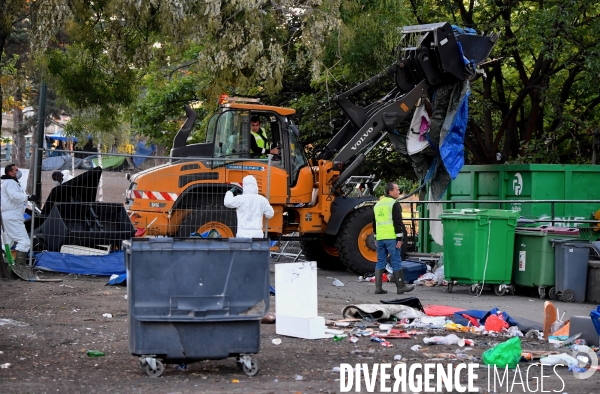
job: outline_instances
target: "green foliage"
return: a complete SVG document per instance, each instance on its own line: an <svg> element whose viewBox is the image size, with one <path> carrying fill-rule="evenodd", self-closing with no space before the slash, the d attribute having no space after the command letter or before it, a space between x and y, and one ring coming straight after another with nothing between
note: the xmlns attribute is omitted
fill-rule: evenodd
<svg viewBox="0 0 600 394"><path fill-rule="evenodd" d="M401 26L445 21L485 32L501 33L490 60L484 67L485 76L472 81L466 158L471 163L495 163L499 154L502 162L540 162L577 163L590 162L592 134L600 120L597 77L600 73L600 47L595 32L600 29L600 5L594 0L529 2L465 1L333 0L252 0L246 1L148 0L125 2L115 0L85 1L50 0L31 3L32 52L48 54L39 64L46 64L51 84L75 114L68 132L116 135L132 131L148 135L155 141L169 146L183 119L183 103L202 102L199 122L192 139L203 141L203 124L214 108L219 93L262 96L264 103L295 107L302 140L312 151L327 143L347 121L332 98L393 64ZM398 155L387 143L373 149L359 173L374 173L382 179L414 178L409 159ZM393 87L393 81L384 81L350 98L360 107L373 103ZM48 42L61 49L46 52Z"/></svg>

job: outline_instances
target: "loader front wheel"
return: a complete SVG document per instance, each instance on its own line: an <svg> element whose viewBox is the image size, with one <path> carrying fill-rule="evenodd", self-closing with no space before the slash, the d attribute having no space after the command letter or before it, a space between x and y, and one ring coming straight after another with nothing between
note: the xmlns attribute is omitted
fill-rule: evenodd
<svg viewBox="0 0 600 394"><path fill-rule="evenodd" d="M202 234L214 229L218 232L221 238L234 238L237 231L237 219L235 211L227 209L223 206L209 206L190 212L181 225L177 235L178 237L189 238L192 233Z"/></svg>
<svg viewBox="0 0 600 394"><path fill-rule="evenodd" d="M373 217L373 210L372 206L366 206L357 209L348 215L341 227L336 240L336 246L339 252L341 261L347 268L356 273L362 275L374 271L377 261L377 257L372 225Z"/></svg>
<svg viewBox="0 0 600 394"><path fill-rule="evenodd" d="M341 270L345 268L343 264L341 263L338 250L335 246L335 239L332 237L327 235L319 239L311 241L303 241L302 244L303 251L307 261L316 261L318 267L324 270Z"/></svg>

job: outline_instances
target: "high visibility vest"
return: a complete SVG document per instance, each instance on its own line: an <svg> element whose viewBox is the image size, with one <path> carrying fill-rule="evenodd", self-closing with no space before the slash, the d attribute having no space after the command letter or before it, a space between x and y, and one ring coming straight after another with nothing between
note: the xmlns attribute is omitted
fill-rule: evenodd
<svg viewBox="0 0 600 394"><path fill-rule="evenodd" d="M374 206L374 210L376 227L376 240L396 240L396 235L393 222L392 213L393 206L396 202L396 200L390 197L384 197Z"/></svg>
<svg viewBox="0 0 600 394"><path fill-rule="evenodd" d="M260 128L260 133L256 133L251 131L251 134L259 148L262 149L262 154L266 153L266 142L264 136L264 129Z"/></svg>

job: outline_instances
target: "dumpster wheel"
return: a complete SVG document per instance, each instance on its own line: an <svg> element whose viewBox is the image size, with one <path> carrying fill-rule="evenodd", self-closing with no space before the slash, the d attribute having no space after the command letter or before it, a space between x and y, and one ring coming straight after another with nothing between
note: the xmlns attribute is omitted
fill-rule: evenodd
<svg viewBox="0 0 600 394"><path fill-rule="evenodd" d="M545 286L539 286L538 288L538 292L540 299L544 299L546 291L545 290Z"/></svg>
<svg viewBox="0 0 600 394"><path fill-rule="evenodd" d="M140 367L151 377L158 377L162 374L164 370L164 366L162 362L158 360L151 356L141 356L139 359Z"/></svg>
<svg viewBox="0 0 600 394"><path fill-rule="evenodd" d="M561 300L564 302L574 302L575 298L575 294L573 290L569 289L566 289L562 294Z"/></svg>
<svg viewBox="0 0 600 394"><path fill-rule="evenodd" d="M255 359L248 355L241 355L236 358L236 363L244 372L248 376L255 376L258 372L260 368L259 364Z"/></svg>
<svg viewBox="0 0 600 394"><path fill-rule="evenodd" d="M558 300L558 297L556 293L556 289L555 287L551 287L548 293L549 298L552 300Z"/></svg>
<svg viewBox="0 0 600 394"><path fill-rule="evenodd" d="M482 293L484 286L481 284L473 284L469 286L469 294L478 296L479 295Z"/></svg>
<svg viewBox="0 0 600 394"><path fill-rule="evenodd" d="M494 287L494 291L495 295L500 296L501 296L505 295L506 291L506 286L501 284L502 285L495 285Z"/></svg>

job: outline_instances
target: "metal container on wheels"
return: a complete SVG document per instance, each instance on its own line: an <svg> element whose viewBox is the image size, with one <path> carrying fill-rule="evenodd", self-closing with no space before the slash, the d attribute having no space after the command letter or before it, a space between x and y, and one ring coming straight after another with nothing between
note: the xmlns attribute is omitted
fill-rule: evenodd
<svg viewBox="0 0 600 394"><path fill-rule="evenodd" d="M249 376L255 375L260 368L252 355L260 351L260 321L269 309L269 257L270 245L268 239L170 238L135 238L123 242L127 270L129 322L129 349L132 354L139 357L140 365L150 376L160 376L166 363L189 363L202 360L235 357L238 365Z"/></svg>
<svg viewBox="0 0 600 394"><path fill-rule="evenodd" d="M454 283L471 285L471 293L479 293L485 285L493 285L495 295L504 295L507 290L511 290L512 266L515 230L519 213L518 211L512 211L488 209L453 209L444 211L440 217L443 223L444 261L444 272L445 278L448 282L448 291L451 292Z"/></svg>
<svg viewBox="0 0 600 394"><path fill-rule="evenodd" d="M533 288L537 287L539 296L543 300L546 295L546 287L553 287L555 284L555 252L551 240L556 238L573 239L579 237L579 229L575 228L571 228L547 226L542 226L538 227L517 227L515 234L515 243L513 273L513 281L514 285Z"/></svg>
<svg viewBox="0 0 600 394"><path fill-rule="evenodd" d="M551 288L549 292L549 297L554 300L560 300L566 302L584 302L586 293L588 266L590 250L593 246L590 242L582 240L571 240L557 239L551 241L555 250L555 287Z"/></svg>

